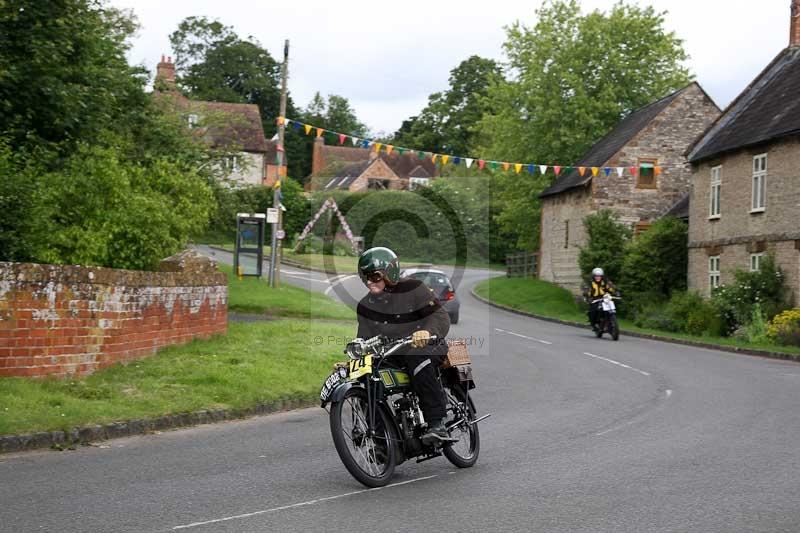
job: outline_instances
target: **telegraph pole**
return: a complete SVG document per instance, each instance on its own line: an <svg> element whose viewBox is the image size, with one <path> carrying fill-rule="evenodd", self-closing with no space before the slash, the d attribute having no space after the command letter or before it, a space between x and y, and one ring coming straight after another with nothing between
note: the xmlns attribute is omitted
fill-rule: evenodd
<svg viewBox="0 0 800 533"><path fill-rule="evenodd" d="M279 263L282 255L282 239L278 239L278 232L282 230L283 211L281 207L281 180L287 176L282 170L287 164L284 141L285 135L285 120L287 100L287 88L289 45L290 40L286 39L284 49L284 60L282 64L282 81L280 107L279 114L281 118L278 125L279 148L277 152L278 158L278 179L274 188L273 199L273 207L278 209L278 223L273 225L272 229L269 284L272 288L280 285Z"/></svg>

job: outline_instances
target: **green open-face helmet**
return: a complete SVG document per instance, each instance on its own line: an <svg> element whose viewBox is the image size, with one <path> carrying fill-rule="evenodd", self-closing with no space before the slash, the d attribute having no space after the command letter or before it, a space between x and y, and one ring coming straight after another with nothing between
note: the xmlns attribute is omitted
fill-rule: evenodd
<svg viewBox="0 0 800 533"><path fill-rule="evenodd" d="M364 283L371 275L377 273L381 273L384 279L391 284L396 284L400 278L400 266L398 256L391 250L384 247L373 247L363 252L360 256L358 262L358 273Z"/></svg>

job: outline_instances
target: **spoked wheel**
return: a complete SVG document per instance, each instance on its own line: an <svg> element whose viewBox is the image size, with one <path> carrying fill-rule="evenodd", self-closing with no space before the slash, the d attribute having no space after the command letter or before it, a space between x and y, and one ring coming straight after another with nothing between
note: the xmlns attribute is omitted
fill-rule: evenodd
<svg viewBox="0 0 800 533"><path fill-rule="evenodd" d="M368 426L369 415L366 393L363 389L354 388L349 390L341 401L332 405L330 416L330 426L335 447L345 467L358 481L369 487L378 487L387 485L392 477L396 461L395 448L392 444L390 422L379 408L375 416L375 426L373 434L369 435Z"/></svg>
<svg viewBox="0 0 800 533"><path fill-rule="evenodd" d="M444 387L447 398L447 417L444 424L449 428L454 422L459 421L450 431L451 437L458 438L458 441L447 445L443 448L443 453L452 464L460 468L467 468L473 466L477 461L480 449L479 431L477 424L468 424L476 419L475 408L471 398L466 404L464 390L460 385Z"/></svg>

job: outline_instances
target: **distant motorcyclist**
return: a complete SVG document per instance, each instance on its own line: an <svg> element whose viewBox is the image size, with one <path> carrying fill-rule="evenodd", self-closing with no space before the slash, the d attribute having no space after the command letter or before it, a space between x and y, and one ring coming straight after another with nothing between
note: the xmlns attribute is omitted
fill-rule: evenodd
<svg viewBox="0 0 800 533"><path fill-rule="evenodd" d="M600 309L600 303L592 303L593 301L601 298L606 294L616 295L617 291L612 282L607 279L602 268L597 267L592 270L591 277L588 283L584 288L584 297L589 304L588 317L593 330L597 330L597 320Z"/></svg>
<svg viewBox="0 0 800 533"><path fill-rule="evenodd" d="M446 415L446 406L444 392L435 372L449 351L444 340L450 326L449 316L428 287L422 281L409 278L400 278L400 269L398 257L391 249L376 246L363 252L358 260L358 273L370 292L361 299L357 307L358 329L357 336L365 339L381 334L394 339L410 336L414 339L411 347L404 352L391 356L397 364L405 367L411 376L411 383L420 401L420 405L428 425L428 431L421 439L427 443L451 441L443 422ZM438 341L431 342L431 335L437 336Z"/></svg>

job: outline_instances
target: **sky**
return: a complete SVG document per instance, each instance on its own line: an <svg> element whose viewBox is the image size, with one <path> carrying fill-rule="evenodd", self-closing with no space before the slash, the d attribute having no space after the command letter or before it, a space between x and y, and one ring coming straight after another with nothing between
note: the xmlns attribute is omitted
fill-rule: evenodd
<svg viewBox="0 0 800 533"><path fill-rule="evenodd" d="M348 97L359 118L375 133L392 133L399 128L403 120L420 112L431 93L448 89L449 71L472 54L504 61L505 27L517 21L532 27L536 22L535 11L543 1L495 0L488 2L457 0L405 0L401 2L349 2L310 0L278 2L271 0L110 0L110 5L132 9L141 26L129 53L129 61L153 71L162 54L171 55L168 36L186 16L205 16L233 27L240 36L253 36L277 59L281 59L284 39L290 39L289 90L297 106L305 107L316 91ZM682 39L690 58L686 64L717 104L724 109L788 42L790 0L627 0L642 5L651 5L658 11L666 11L665 27ZM581 0L582 11L609 10L615 0Z"/></svg>

